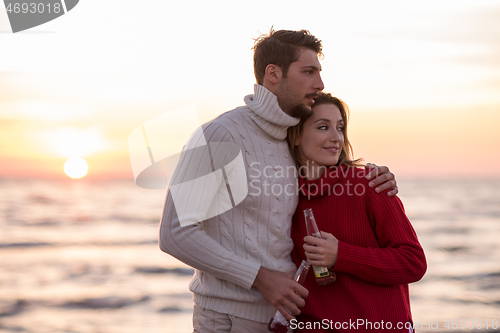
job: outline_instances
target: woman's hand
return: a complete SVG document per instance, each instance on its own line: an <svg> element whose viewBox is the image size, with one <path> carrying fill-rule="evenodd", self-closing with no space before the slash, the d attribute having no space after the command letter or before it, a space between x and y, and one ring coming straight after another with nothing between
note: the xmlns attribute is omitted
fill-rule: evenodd
<svg viewBox="0 0 500 333"><path fill-rule="evenodd" d="M338 250L338 239L331 234L326 232L320 231L322 239L315 237L311 236L307 236L303 239L306 243L303 246L307 258L310 263L315 266L321 266L330 267L334 266L337 260Z"/></svg>

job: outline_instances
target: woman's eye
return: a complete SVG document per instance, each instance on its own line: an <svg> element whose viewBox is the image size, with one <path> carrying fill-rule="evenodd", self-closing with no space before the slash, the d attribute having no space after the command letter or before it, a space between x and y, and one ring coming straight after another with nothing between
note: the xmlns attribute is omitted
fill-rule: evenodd
<svg viewBox="0 0 500 333"><path fill-rule="evenodd" d="M337 130L341 132L343 132L344 128L345 127L338 127Z"/></svg>
<svg viewBox="0 0 500 333"><path fill-rule="evenodd" d="M329 128L325 125L321 125L323 126L318 127L318 129L322 130L326 130Z"/></svg>

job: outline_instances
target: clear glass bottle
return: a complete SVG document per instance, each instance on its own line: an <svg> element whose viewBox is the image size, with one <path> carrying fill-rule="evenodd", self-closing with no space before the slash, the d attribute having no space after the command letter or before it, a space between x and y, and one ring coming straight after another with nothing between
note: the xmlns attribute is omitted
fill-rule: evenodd
<svg viewBox="0 0 500 333"><path fill-rule="evenodd" d="M268 325L268 331L275 333L287 333L289 328L290 322L280 313L282 312L277 311L274 317L273 317ZM307 273L309 269L310 265L307 261L303 260L301 263L294 276L295 281L302 285L304 283Z"/></svg>
<svg viewBox="0 0 500 333"><path fill-rule="evenodd" d="M335 272L331 271L326 267L316 266L313 265L313 270L316 278L316 282L320 285L324 286L332 283L336 281L336 276ZM314 237L321 238L321 236L318 228L311 208L309 208L304 210L305 219L307 234Z"/></svg>

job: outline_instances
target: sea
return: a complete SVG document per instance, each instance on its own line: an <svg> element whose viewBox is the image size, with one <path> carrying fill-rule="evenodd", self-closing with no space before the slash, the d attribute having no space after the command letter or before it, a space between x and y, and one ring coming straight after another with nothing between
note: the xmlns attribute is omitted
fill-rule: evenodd
<svg viewBox="0 0 500 333"><path fill-rule="evenodd" d="M133 179L107 180L53 180L0 177L0 332L75 333L192 333L192 296L188 288L194 269L161 252L157 242L159 221L165 195L164 190L148 190L136 186ZM429 269L423 279L410 285L411 305L417 332L500 332L500 179L409 179L398 179L399 194L426 254Z"/></svg>

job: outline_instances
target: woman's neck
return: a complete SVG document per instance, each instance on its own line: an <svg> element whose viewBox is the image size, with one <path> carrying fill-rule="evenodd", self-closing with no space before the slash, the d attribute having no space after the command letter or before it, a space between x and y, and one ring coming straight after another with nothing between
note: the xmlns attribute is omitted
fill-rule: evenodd
<svg viewBox="0 0 500 333"><path fill-rule="evenodd" d="M303 176L308 180L314 180L320 178L323 174L327 168L326 166L321 166L316 164L312 161L307 161L305 165L300 166L299 174Z"/></svg>

